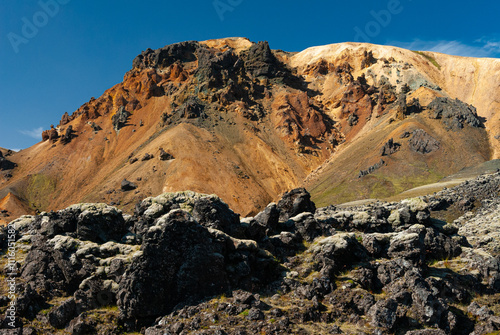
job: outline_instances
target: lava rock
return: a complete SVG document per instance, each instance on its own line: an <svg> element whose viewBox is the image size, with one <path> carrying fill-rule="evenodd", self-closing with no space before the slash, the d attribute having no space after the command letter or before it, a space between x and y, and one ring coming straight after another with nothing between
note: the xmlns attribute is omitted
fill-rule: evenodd
<svg viewBox="0 0 500 335"><path fill-rule="evenodd" d="M285 193L279 201L277 207L280 213L279 220L281 223L301 213L308 212L314 214L316 210L315 204L311 201L311 197L307 190L303 188L298 188L286 193Z"/></svg>
<svg viewBox="0 0 500 335"><path fill-rule="evenodd" d="M271 77L276 74L276 72L278 61L272 52L267 41L261 41L256 44L253 44L251 48L249 49L244 62L245 69L249 73L254 77L264 76L265 77Z"/></svg>
<svg viewBox="0 0 500 335"><path fill-rule="evenodd" d="M383 156L387 156L392 154L398 151L399 150L401 145L400 144L393 141L393 138L392 138L387 142L386 142L382 148L380 150L380 155Z"/></svg>
<svg viewBox="0 0 500 335"><path fill-rule="evenodd" d="M124 106L121 106L118 110L112 117L112 122L114 130L118 133L120 129L124 127L126 124L130 115L132 115L127 111L126 111Z"/></svg>
<svg viewBox="0 0 500 335"><path fill-rule="evenodd" d="M61 136L61 140L60 138L61 143L66 144L70 143L74 136L73 132L73 128L72 125L69 125L65 132L65 134Z"/></svg>
<svg viewBox="0 0 500 335"><path fill-rule="evenodd" d="M138 187L135 184L125 179L121 182L121 190L124 191L129 191L134 190Z"/></svg>
<svg viewBox="0 0 500 335"><path fill-rule="evenodd" d="M170 154L166 152L165 152L163 148L160 148L160 150L159 159L163 161L167 160L171 160L175 158Z"/></svg>
<svg viewBox="0 0 500 335"><path fill-rule="evenodd" d="M417 129L413 131L412 136L409 141L409 146L411 150L418 153L425 154L432 153L440 148L440 143L430 135L422 129Z"/></svg>
<svg viewBox="0 0 500 335"><path fill-rule="evenodd" d="M457 99L453 100L445 97L436 97L428 106L432 118L437 119L441 119L447 128L456 131L462 129L466 124L472 127L484 127L477 114L476 108Z"/></svg>
<svg viewBox="0 0 500 335"><path fill-rule="evenodd" d="M118 299L122 319L138 319L151 322L157 317L170 312L178 303L196 300L222 292L228 287L228 281L224 266L224 257L221 253L221 247L215 243L207 229L199 224L188 213L181 210L174 210L157 221L156 225L150 228L146 234L142 247L143 254L132 262L120 284Z"/></svg>
<svg viewBox="0 0 500 335"><path fill-rule="evenodd" d="M48 313L48 318L49 322L53 327L61 329L65 327L68 322L74 318L76 310L76 304L74 298L69 298L60 305L53 309Z"/></svg>

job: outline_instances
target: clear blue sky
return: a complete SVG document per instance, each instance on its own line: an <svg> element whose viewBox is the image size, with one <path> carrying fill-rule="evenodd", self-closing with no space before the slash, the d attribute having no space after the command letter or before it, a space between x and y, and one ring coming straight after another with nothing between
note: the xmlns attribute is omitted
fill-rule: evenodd
<svg viewBox="0 0 500 335"><path fill-rule="evenodd" d="M0 146L20 150L41 141L40 130L49 128L50 124L57 124L64 112L71 113L93 96L98 97L107 89L122 80L123 76L131 67L133 58L148 47L155 48L184 40L202 40L233 36L248 37L251 41L268 40L271 48L298 52L310 46L357 40L380 44L389 44L420 50L431 50L467 56L500 57L500 29L499 23L500 1L359 0L355 2L328 0L323 1L223 0L176 1L162 0L133 1L33 0L3 0L0 5Z"/></svg>

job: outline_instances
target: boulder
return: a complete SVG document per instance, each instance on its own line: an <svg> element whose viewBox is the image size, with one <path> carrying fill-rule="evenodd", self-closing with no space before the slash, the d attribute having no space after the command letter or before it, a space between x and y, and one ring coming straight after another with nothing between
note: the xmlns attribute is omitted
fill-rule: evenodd
<svg viewBox="0 0 500 335"><path fill-rule="evenodd" d="M422 129L417 129L413 131L412 136L409 141L409 146L411 150L418 153L425 154L432 153L440 148L440 143L430 135Z"/></svg>
<svg viewBox="0 0 500 335"><path fill-rule="evenodd" d="M143 255L134 260L124 275L118 296L118 303L123 319L137 319L152 322L156 317L169 313L178 303L198 300L204 297L214 295L224 291L228 286L228 279L224 267L224 259L222 246L215 243L207 229L195 221L193 217L183 210L174 210L159 219L156 225L149 228L145 236L142 248Z"/></svg>
<svg viewBox="0 0 500 335"><path fill-rule="evenodd" d="M159 151L160 151L159 155L159 159L163 161L167 160L171 160L175 158L170 154L166 152L165 152L163 148L160 148Z"/></svg>
<svg viewBox="0 0 500 335"><path fill-rule="evenodd" d="M124 127L126 124L130 115L132 115L127 111L126 111L124 106L120 106L118 110L112 117L112 122L114 130L118 133L120 129Z"/></svg>
<svg viewBox="0 0 500 335"><path fill-rule="evenodd" d="M280 213L279 220L281 223L301 213L308 212L313 214L316 210L315 204L311 200L310 194L303 188L298 188L286 193L285 193L279 201L277 207Z"/></svg>
<svg viewBox="0 0 500 335"><path fill-rule="evenodd" d="M66 144L70 143L74 136L73 132L73 128L72 125L69 125L65 132L65 134L61 136L61 143Z"/></svg>
<svg viewBox="0 0 500 335"><path fill-rule="evenodd" d="M387 156L392 154L398 151L399 150L401 145L400 144L393 141L393 138L392 138L387 142L386 142L382 148L380 150L380 155L383 156Z"/></svg>
<svg viewBox="0 0 500 335"><path fill-rule="evenodd" d="M76 309L76 304L74 298L70 298L65 300L62 304L56 307L49 312L47 316L50 324L54 327L59 329L64 328L69 321L75 317Z"/></svg>
<svg viewBox="0 0 500 335"><path fill-rule="evenodd" d="M137 187L137 185L125 179L121 182L121 190L124 191L128 191L135 190Z"/></svg>

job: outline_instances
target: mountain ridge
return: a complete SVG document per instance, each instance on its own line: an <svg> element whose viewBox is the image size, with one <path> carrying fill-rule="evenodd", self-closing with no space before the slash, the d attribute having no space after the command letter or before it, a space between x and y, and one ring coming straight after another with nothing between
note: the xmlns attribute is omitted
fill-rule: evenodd
<svg viewBox="0 0 500 335"><path fill-rule="evenodd" d="M0 181L0 196L13 187L33 210L57 209L75 202L102 201L130 209L143 196L190 189L201 193L217 193L236 211L244 215L254 213L286 191L300 185L309 176L305 185L313 190L310 173L322 166L337 176L342 167L328 168L329 162L336 161L337 150L372 136L377 143L372 151L360 153L350 168L356 174L380 161L378 147L391 139L383 134L385 127L407 124L411 131L424 127L450 148L456 134L461 138L469 138L477 145L455 154L453 163L442 153L430 154L449 163L449 167L425 165L410 172L416 179L394 188L393 192L436 180L463 168L498 157L500 144L495 138L500 132L500 122L494 121L499 109L499 95L483 93L500 82L500 60L470 60L428 52L418 53L393 47L354 43L337 44L310 48L298 53L271 50L267 43L253 43L243 37L194 42L181 42L155 50L148 49L138 56L122 82L109 89L99 98L90 100L71 115L65 114L58 125L43 133L44 141L13 155L11 159L20 165L9 173L13 175ZM460 106L468 113L467 108L484 120L484 131L457 120L462 129L452 134L441 125L441 117L434 119L426 107L437 97L457 98L473 107ZM416 162L427 156L414 156L404 144L400 151L389 156L378 170L391 190L387 177L403 162L393 158L405 155ZM377 187L372 175L359 180L361 192L356 196L365 197ZM124 178L138 185L137 191L120 191L120 183ZM459 69L469 69L463 75L447 75L454 63L458 62ZM418 174L430 169L437 169L437 175L419 179ZM326 202L351 200L335 196L325 198ZM486 80L483 67L493 62ZM472 89L463 84L471 81L471 73L475 80ZM403 103L399 93L410 88ZM163 151L173 159L160 160ZM419 99L424 107L413 106L415 99ZM398 128L392 130L392 138L399 134ZM332 179L327 173L318 179ZM322 196L313 192L314 200ZM428 57L439 65L439 69Z"/></svg>

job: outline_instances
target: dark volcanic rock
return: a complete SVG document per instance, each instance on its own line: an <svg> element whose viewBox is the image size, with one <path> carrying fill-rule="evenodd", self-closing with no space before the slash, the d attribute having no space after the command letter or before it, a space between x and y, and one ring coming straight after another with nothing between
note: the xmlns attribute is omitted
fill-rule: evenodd
<svg viewBox="0 0 500 335"><path fill-rule="evenodd" d="M160 220L157 225L149 229L144 239L142 250L144 254L134 261L125 274L125 278L120 284L120 290L118 303L124 319L136 318L146 320L152 320L158 316L170 312L174 306L181 302L195 301L207 296L213 295L224 291L228 286L228 281L224 266L224 257L221 253L221 246L214 243L208 230L195 221L187 212L176 210L171 212Z"/></svg>
<svg viewBox="0 0 500 335"><path fill-rule="evenodd" d="M413 131L412 136L409 141L409 146L411 150L423 154L432 153L440 148L440 143L430 135L422 129L417 129Z"/></svg>
<svg viewBox="0 0 500 335"><path fill-rule="evenodd" d="M197 118L203 115L204 106L198 99L193 97L189 97L187 101L178 109L179 114L180 112L181 117L188 119Z"/></svg>
<svg viewBox="0 0 500 335"><path fill-rule="evenodd" d="M367 314L371 319L370 323L375 327L379 327L387 329L391 329L394 327L397 317L397 313L396 315L398 305L397 302L391 299L387 299L385 300L381 300L371 307Z"/></svg>
<svg viewBox="0 0 500 335"><path fill-rule="evenodd" d="M10 170L13 169L18 165L14 163L7 159L2 156L1 157L1 152L0 155L0 171Z"/></svg>
<svg viewBox="0 0 500 335"><path fill-rule="evenodd" d="M207 88L221 88L228 83L229 79L235 75L242 67L242 61L230 50L221 53L207 48L199 48L196 53L198 60L198 68L195 75L199 82L207 85Z"/></svg>
<svg viewBox="0 0 500 335"><path fill-rule="evenodd" d="M62 136L61 137L61 143L66 144L70 143L74 136L73 132L73 128L72 125L69 125L65 132L66 133Z"/></svg>
<svg viewBox="0 0 500 335"><path fill-rule="evenodd" d="M61 118L59 125L62 126L66 125L68 123L72 120L71 119L68 113L66 111Z"/></svg>
<svg viewBox="0 0 500 335"><path fill-rule="evenodd" d="M387 156L392 154L398 151L399 150L401 145L400 144L393 141L393 138L392 138L387 142L386 142L382 148L381 147L380 152L381 156Z"/></svg>
<svg viewBox="0 0 500 335"><path fill-rule="evenodd" d="M128 118L131 114L127 111L126 111L124 106L121 106L118 110L112 117L112 122L114 130L117 132L127 124Z"/></svg>
<svg viewBox="0 0 500 335"><path fill-rule="evenodd" d="M42 132L42 140L44 141L51 140L49 141L55 142L59 137L58 131L51 124L51 128L50 130L46 130Z"/></svg>
<svg viewBox="0 0 500 335"><path fill-rule="evenodd" d="M445 97L436 97L428 106L432 118L437 119L441 119L447 128L455 131L463 128L465 124L474 127L483 127L482 123L478 117L477 112L475 107L467 104L457 99L453 100Z"/></svg>
<svg viewBox="0 0 500 335"><path fill-rule="evenodd" d="M121 190L124 191L129 191L133 190L137 188L137 185L125 179L121 182Z"/></svg>
<svg viewBox="0 0 500 335"><path fill-rule="evenodd" d="M159 159L163 161L167 160L171 160L175 158L170 154L166 152L165 152L163 148L160 148Z"/></svg>
<svg viewBox="0 0 500 335"><path fill-rule="evenodd" d="M264 76L267 77L271 77L276 74L277 67L278 61L272 52L267 41L261 41L254 45L249 49L244 62L245 69L249 73L254 77Z"/></svg>
<svg viewBox="0 0 500 335"><path fill-rule="evenodd" d="M148 49L144 51L133 60L133 68L141 69L150 68L159 68L161 69L166 68L178 61L185 62L195 61L196 59L195 53L199 46L198 42L192 41L188 41L186 42L176 43L156 50Z"/></svg>
<svg viewBox="0 0 500 335"><path fill-rule="evenodd" d="M364 170L360 170L359 175L358 173L358 178L360 178L372 173L376 170L384 166L385 162L382 158L379 162L369 167L368 169Z"/></svg>
<svg viewBox="0 0 500 335"><path fill-rule="evenodd" d="M17 308L19 326L28 324L39 333L56 333L59 327L76 334L112 334L122 331L141 331L146 334L179 334L183 333L224 334L257 334L263 332L273 334L340 333L334 323L368 334L403 333L409 329L411 334L477 334L496 333L500 328L497 297L500 290L500 267L497 226L499 209L500 173L486 175L429 196L389 203L381 202L356 206L330 206L316 210L305 189L297 189L285 194L279 204L271 204L254 217L241 219L216 196L188 192L168 193L138 202L134 215L130 216L103 204L78 204L61 211L23 217L15 221L19 252L27 255L21 259ZM471 199L478 208L447 224L429 216L441 200L452 207L462 199ZM8 228L0 228L0 248L6 260ZM6 306L8 299L0 297L0 305ZM0 328L6 326L0 319Z"/></svg>
<svg viewBox="0 0 500 335"><path fill-rule="evenodd" d="M67 323L74 318L76 311L76 304L74 298L70 298L54 309L49 312L48 317L49 323L56 328L64 328Z"/></svg>
<svg viewBox="0 0 500 335"><path fill-rule="evenodd" d="M195 200L192 213L193 217L203 226L209 228L217 229L236 237L240 237L238 232L240 227L239 220L239 215L235 214L224 202L217 198L212 198L206 197L196 200Z"/></svg>
<svg viewBox="0 0 500 335"><path fill-rule="evenodd" d="M298 188L284 194L280 200L277 205L278 209L280 212L279 221L285 221L292 217L304 212L309 212L314 214L316 210L315 204L311 200L310 194L303 188Z"/></svg>

